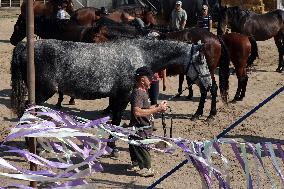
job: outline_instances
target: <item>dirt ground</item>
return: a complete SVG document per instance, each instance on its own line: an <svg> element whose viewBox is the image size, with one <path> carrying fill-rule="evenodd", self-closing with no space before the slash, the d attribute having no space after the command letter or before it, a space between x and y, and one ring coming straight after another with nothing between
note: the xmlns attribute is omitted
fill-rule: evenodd
<svg viewBox="0 0 284 189"><path fill-rule="evenodd" d="M254 68L249 73L249 78L246 96L243 101L225 106L218 96L218 114L215 120L209 123L205 122L206 117L209 113L210 103L210 97L207 101L204 116L200 119L194 122L189 119L197 108L200 94L198 88L194 86L194 100L190 101L186 100L187 90L180 99L175 99L169 102L172 110L174 129L173 136L185 138L191 140L202 140L212 139L232 123L247 112L257 105L276 90L284 85L284 74L275 72L278 62L277 50L272 39L264 42L258 42L260 58L256 60ZM95 174L87 180L90 184L84 188L145 188L186 158L184 154L179 150L172 155L168 155L152 152L152 165L156 172L155 176L151 178L144 178L132 172L125 170L130 163L130 159L128 149L128 145L122 142L117 142L120 149L120 158L116 160L102 157L101 161L105 169L103 172ZM284 99L284 92L272 100L266 105L244 121L226 136L230 138L239 139L254 143L269 141L284 141L283 133ZM17 120L10 110L9 94L11 90L10 83L10 64L13 47L9 42L18 13L18 10L0 10L0 104L1 140L9 133L10 128L14 126ZM199 174L196 172L192 165L188 164L177 171L170 177L157 186L157 188L201 188L201 182ZM102 116L102 110L107 106L108 100L102 99L93 101L81 100L76 100L76 106L67 105L69 97L65 97L64 106L63 110L76 115L90 119L94 119ZM229 145L223 145L222 150L225 155L230 161L230 177L232 188L246 188L245 175L234 155ZM177 93L177 87L178 77L169 77L167 83L167 90L161 92L160 99L167 99ZM284 188L268 157L263 157L265 165L279 187ZM235 75L230 75L230 100L234 96L237 86L237 79ZM261 188L272 188L266 179L263 169L260 173L261 180ZM16 161L21 158L10 157L6 154L0 153L0 157L7 158L23 166L27 166L24 161ZM46 106L53 107L57 100L57 95L46 102ZM8 182L26 183L26 182L7 180L1 178L0 186L6 186ZM157 134L162 135L161 119L157 118L155 124L159 126ZM129 123L129 105L128 105L123 122ZM281 158L277 158L283 173L284 167L281 163ZM250 166L253 167L253 157L249 156L250 162ZM257 178L253 172L253 179ZM171 124L168 119L167 125Z"/></svg>

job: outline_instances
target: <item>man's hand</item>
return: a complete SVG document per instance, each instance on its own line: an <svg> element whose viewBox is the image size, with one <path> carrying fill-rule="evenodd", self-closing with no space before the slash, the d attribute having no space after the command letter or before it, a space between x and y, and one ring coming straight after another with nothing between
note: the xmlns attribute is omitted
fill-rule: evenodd
<svg viewBox="0 0 284 189"><path fill-rule="evenodd" d="M165 112L167 109L167 100L166 102L165 100L161 102L158 107L159 108L159 112Z"/></svg>

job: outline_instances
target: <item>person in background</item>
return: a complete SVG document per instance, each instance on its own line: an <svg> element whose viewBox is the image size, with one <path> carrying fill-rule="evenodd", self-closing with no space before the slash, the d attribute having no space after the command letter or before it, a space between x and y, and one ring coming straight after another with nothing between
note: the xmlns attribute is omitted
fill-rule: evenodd
<svg viewBox="0 0 284 189"><path fill-rule="evenodd" d="M101 7L100 10L100 16L104 16L109 15L108 9L105 7Z"/></svg>
<svg viewBox="0 0 284 189"><path fill-rule="evenodd" d="M187 14L185 10L183 9L182 8L182 3L181 1L177 1L175 5L175 9L172 11L171 16L171 28L175 30L183 30L185 27L187 19Z"/></svg>
<svg viewBox="0 0 284 189"><path fill-rule="evenodd" d="M151 83L150 87L148 91L151 104L152 105L154 105L158 103L159 91L159 80L162 79L163 83L163 91L167 90L166 89L166 70L162 70L161 72L157 73L155 73ZM154 122L152 123L153 131L156 131L157 129L154 124Z"/></svg>
<svg viewBox="0 0 284 189"><path fill-rule="evenodd" d="M159 95L159 80L162 79L163 83L163 91L167 90L166 89L166 70L162 70L161 72L157 73L155 73L149 90L148 93L149 91L150 102L151 100L151 105L153 105L157 104Z"/></svg>
<svg viewBox="0 0 284 189"><path fill-rule="evenodd" d="M70 15L68 14L66 10L67 6L67 3L63 1L61 5L58 6L58 10L59 9L57 13L56 18L61 20L70 19Z"/></svg>
<svg viewBox="0 0 284 189"><path fill-rule="evenodd" d="M204 4L202 7L202 13L199 17L198 15L197 26L198 27L203 28L208 30L210 33L212 30L212 18L209 14L208 10L208 6Z"/></svg>
<svg viewBox="0 0 284 189"><path fill-rule="evenodd" d="M163 101L159 104L151 105L149 100L148 91L150 87L153 76L153 73L149 67L143 67L136 69L135 80L135 85L131 97L131 118L129 126L134 128L137 132L135 133L139 136L130 136L129 139L138 140L145 139L149 137L152 133L151 118L150 118L152 114L160 112L165 112L167 108L167 101ZM151 157L148 149L141 146L137 146L129 144L129 150L132 164L128 170L131 171L137 171L141 175L145 177L154 176L154 172L151 167Z"/></svg>
<svg viewBox="0 0 284 189"><path fill-rule="evenodd" d="M126 24L128 24L135 27L135 28L140 29L144 28L145 27L145 23L142 20L142 19L135 17L132 16L125 12L124 11L121 15L121 17L120 17L122 22Z"/></svg>

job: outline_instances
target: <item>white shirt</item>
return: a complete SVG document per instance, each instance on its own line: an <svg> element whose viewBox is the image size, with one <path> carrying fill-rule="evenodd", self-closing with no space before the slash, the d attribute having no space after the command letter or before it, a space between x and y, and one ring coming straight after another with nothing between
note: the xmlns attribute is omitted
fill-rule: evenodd
<svg viewBox="0 0 284 189"><path fill-rule="evenodd" d="M57 18L60 19L69 19L70 17L70 16L65 10L61 9L57 12Z"/></svg>

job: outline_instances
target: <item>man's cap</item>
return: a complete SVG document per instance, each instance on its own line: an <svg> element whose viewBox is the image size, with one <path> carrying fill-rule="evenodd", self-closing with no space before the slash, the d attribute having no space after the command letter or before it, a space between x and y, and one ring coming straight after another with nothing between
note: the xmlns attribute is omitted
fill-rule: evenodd
<svg viewBox="0 0 284 189"><path fill-rule="evenodd" d="M204 4L202 7L203 10L207 10L208 8L208 6Z"/></svg>
<svg viewBox="0 0 284 189"><path fill-rule="evenodd" d="M182 1L176 1L176 6L177 4L182 5Z"/></svg>
<svg viewBox="0 0 284 189"><path fill-rule="evenodd" d="M154 74L150 68L146 66L145 66L138 68L136 71L135 76L137 77L142 76L146 76L151 79L152 79Z"/></svg>

